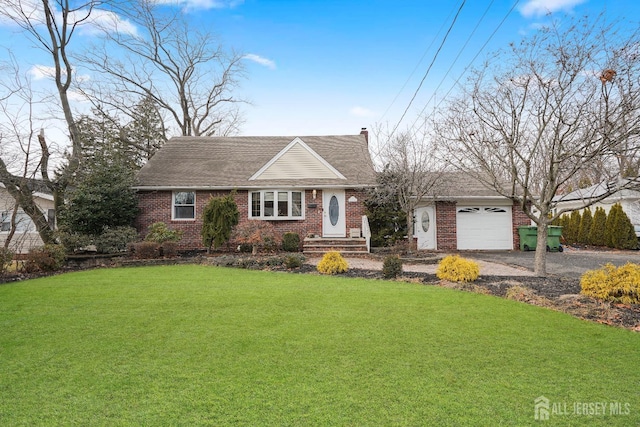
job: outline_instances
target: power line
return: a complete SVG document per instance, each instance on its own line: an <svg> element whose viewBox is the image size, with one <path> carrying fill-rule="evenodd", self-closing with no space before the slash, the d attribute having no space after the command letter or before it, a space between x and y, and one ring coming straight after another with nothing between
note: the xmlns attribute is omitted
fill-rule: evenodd
<svg viewBox="0 0 640 427"><path fill-rule="evenodd" d="M510 9L505 15L501 21L475 55L461 73L454 83L441 100L435 107L435 110L437 110L451 92L458 84L461 78L466 74L467 70L471 67L474 62L504 23L519 3L520 0L516 0L513 5ZM423 108L416 118L411 127L411 129L415 128L416 124L426 109L428 102Z"/></svg>
<svg viewBox="0 0 640 427"><path fill-rule="evenodd" d="M454 26L460 13L466 2L466 0L463 0L459 8L442 41L431 62L424 75L419 85L415 91L410 101L404 111L402 115L396 125L393 129L389 136L391 138L399 126L411 106L428 75L450 33Z"/></svg>
<svg viewBox="0 0 640 427"><path fill-rule="evenodd" d="M429 104L434 98L437 92L440 88L458 60L476 32L491 8L495 0L492 0L487 7L463 45L458 52L456 56L450 66L445 73L440 82L434 91L431 96L427 101L423 109L420 114L421 115ZM415 127L415 120L411 128L412 129Z"/></svg>
<svg viewBox="0 0 640 427"><path fill-rule="evenodd" d="M412 71L383 114L380 119L380 122L385 117L391 108L397 100L425 58L427 54L446 26L446 21L447 23L455 11L455 7L451 9L451 10L445 20L443 20L441 25L436 35L433 37L431 42L425 50L423 54L418 62Z"/></svg>

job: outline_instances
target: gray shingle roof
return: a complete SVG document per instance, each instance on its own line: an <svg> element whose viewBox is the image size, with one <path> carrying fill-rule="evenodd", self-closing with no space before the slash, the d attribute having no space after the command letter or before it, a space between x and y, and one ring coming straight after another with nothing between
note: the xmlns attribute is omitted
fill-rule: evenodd
<svg viewBox="0 0 640 427"><path fill-rule="evenodd" d="M350 188L368 187L375 185L375 173L364 135L345 135L343 136L304 136L298 137L307 145L342 174L347 179L312 179L251 181L248 179L297 137L287 136L247 137L176 137L167 142L148 162L138 173L138 188L228 188L287 187L332 186Z"/></svg>

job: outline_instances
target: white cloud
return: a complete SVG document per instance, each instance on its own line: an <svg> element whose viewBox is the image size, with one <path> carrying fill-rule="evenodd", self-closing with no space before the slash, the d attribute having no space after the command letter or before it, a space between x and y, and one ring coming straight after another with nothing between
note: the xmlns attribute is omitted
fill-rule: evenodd
<svg viewBox="0 0 640 427"><path fill-rule="evenodd" d="M585 2L587 0L530 0L519 8L521 14L525 17L542 16L550 12L555 12L559 10L563 10L569 12L576 6Z"/></svg>
<svg viewBox="0 0 640 427"><path fill-rule="evenodd" d="M28 70L28 74L31 75L34 80L41 80L47 78L53 78L55 75L55 69L56 68L42 65L35 65L30 69Z"/></svg>
<svg viewBox="0 0 640 427"><path fill-rule="evenodd" d="M55 68L50 66L40 65L35 65L28 70L28 74L36 81L55 77ZM77 82L85 82L90 80L90 76L85 74L81 75L73 74ZM66 74L63 69L63 75Z"/></svg>
<svg viewBox="0 0 640 427"><path fill-rule="evenodd" d="M156 3L163 4L182 6L184 10L188 11L197 10L224 9L232 9L244 3L244 0L155 0Z"/></svg>
<svg viewBox="0 0 640 427"><path fill-rule="evenodd" d="M99 34L103 32L117 32L123 34L137 35L137 28L131 21L124 19L115 13L114 12L97 9L91 11L89 19L82 24L82 31L84 34L91 35Z"/></svg>
<svg viewBox="0 0 640 427"><path fill-rule="evenodd" d="M358 106L354 106L356 107L352 107L349 111L349 114L356 117L367 118L376 116L375 112L366 108Z"/></svg>
<svg viewBox="0 0 640 427"><path fill-rule="evenodd" d="M276 69L276 65L274 61L255 54L246 54L243 58L266 67L270 69Z"/></svg>

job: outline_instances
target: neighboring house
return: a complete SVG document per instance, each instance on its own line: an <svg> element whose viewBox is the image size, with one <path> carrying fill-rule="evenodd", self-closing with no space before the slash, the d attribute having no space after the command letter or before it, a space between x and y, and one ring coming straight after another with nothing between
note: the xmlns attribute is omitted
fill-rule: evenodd
<svg viewBox="0 0 640 427"><path fill-rule="evenodd" d="M623 210L627 215L634 226L637 235L640 237L640 190L628 189L623 189L591 205L590 208L593 214L596 207L602 207L608 213L612 206L617 203L621 204ZM600 183L587 188L581 189L559 196L555 198L557 210L563 209L584 210L583 206L591 201L600 197L607 191L606 183Z"/></svg>
<svg viewBox="0 0 640 427"><path fill-rule="evenodd" d="M174 137L160 149L139 172L137 186L140 211L136 225L142 235L153 222L165 222L170 228L184 232L180 245L181 249L204 249L200 235L203 209L210 197L225 195L234 190L241 221L270 221L279 233L292 232L298 233L302 239L311 235L319 239L360 237L363 228L364 202L367 189L375 185L375 173L368 147L368 134L364 128L360 135L334 136L267 137Z"/></svg>
<svg viewBox="0 0 640 427"><path fill-rule="evenodd" d="M31 248L43 245L42 241L31 218L20 208L18 208L15 217L15 230L8 247L19 254L27 253ZM0 184L0 237L3 246L9 237L12 227L12 221L15 205L15 200L8 192L3 184ZM33 196L36 203L47 219L51 227L55 228L55 220L54 199L52 194L44 186L39 184L37 180L30 180L34 188Z"/></svg>
<svg viewBox="0 0 640 427"><path fill-rule="evenodd" d="M436 196L425 197L415 210L415 219L414 236L417 240L417 249L430 250L513 250L519 247L518 226L531 224L531 220L518 205L464 173L454 172L439 173L433 192Z"/></svg>

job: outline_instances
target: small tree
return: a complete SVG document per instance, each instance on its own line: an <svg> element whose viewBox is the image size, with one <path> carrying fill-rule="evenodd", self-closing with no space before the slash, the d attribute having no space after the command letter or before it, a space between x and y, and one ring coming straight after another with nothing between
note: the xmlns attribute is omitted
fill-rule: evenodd
<svg viewBox="0 0 640 427"><path fill-rule="evenodd" d="M271 246L275 247L279 244L281 239L275 230L275 227L269 222L257 220L250 220L239 225L234 232L234 237L239 243L250 244L252 245L252 254L256 255L259 249Z"/></svg>
<svg viewBox="0 0 640 427"><path fill-rule="evenodd" d="M621 210L618 209L619 204L614 204L607 215L605 226L605 245L612 248L615 247L616 241L616 232L615 228L617 227L619 219L618 218Z"/></svg>
<svg viewBox="0 0 640 427"><path fill-rule="evenodd" d="M567 244L573 244L578 241L578 237L581 220L581 216L579 211L573 211L570 216L567 217L569 218L568 222L563 230L563 235Z"/></svg>
<svg viewBox="0 0 640 427"><path fill-rule="evenodd" d="M614 248L623 249L633 249L637 247L637 238L632 223L618 202L611 209L607 218L606 227L606 231L607 245Z"/></svg>
<svg viewBox="0 0 640 427"><path fill-rule="evenodd" d="M578 243L587 244L589 243L589 236L591 225L593 220L590 208L586 208L582 213L582 217L580 223L578 234L578 240L577 238Z"/></svg>
<svg viewBox="0 0 640 427"><path fill-rule="evenodd" d="M138 212L137 198L132 187L134 183L134 171L116 159L101 157L93 162L90 170L79 179L76 188L72 191L67 205L61 213L60 220L62 226L72 232L95 236L99 235L107 228L126 226L131 226Z"/></svg>
<svg viewBox="0 0 640 427"><path fill-rule="evenodd" d="M225 243L230 239L233 228L238 224L239 216L239 212L234 197L234 192L225 196L217 197L211 197L204 209L203 214L203 224L201 232L203 243L207 248L209 253L212 246L216 249Z"/></svg>
<svg viewBox="0 0 640 427"><path fill-rule="evenodd" d="M601 207L596 207L590 231L589 236L589 240L590 244L597 246L604 246L606 243L605 237L606 235L606 226L607 216L605 210Z"/></svg>

